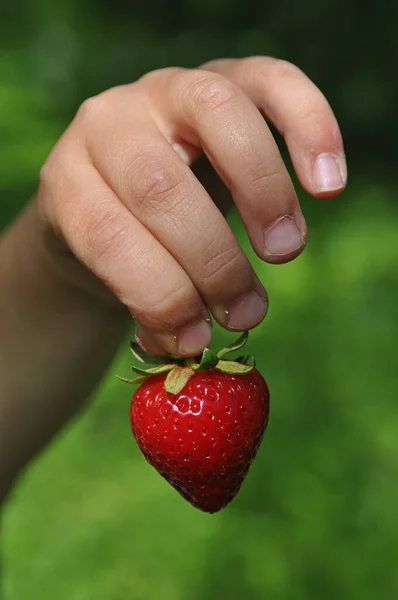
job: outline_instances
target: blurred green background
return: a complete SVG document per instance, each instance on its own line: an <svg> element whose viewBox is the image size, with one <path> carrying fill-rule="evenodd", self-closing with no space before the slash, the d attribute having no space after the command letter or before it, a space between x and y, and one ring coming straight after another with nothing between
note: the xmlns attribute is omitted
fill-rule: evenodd
<svg viewBox="0 0 398 600"><path fill-rule="evenodd" d="M397 107L398 5L383 0L364 8L363 2L334 0L266 3L253 0L195 0L127 2L120 0L40 0L2 5L0 24L0 226L6 225L35 190L40 165L84 98L114 85L129 82L148 70L172 64L194 66L215 56L269 54L297 63L324 91L336 113L345 138L350 176L347 192L334 202L314 201L299 191L309 228L309 244L301 258L286 266L268 266L253 257L238 219L232 214L230 220L270 294L270 311L265 323L252 334L250 347L270 385L272 401L271 423L256 461L237 499L217 516L203 515L184 502L144 461L130 435L127 414L131 390L114 380L113 373L127 373L130 356L124 346L87 411L73 422L29 468L5 510L2 523L3 584L6 599L103 600L242 600L392 599L398 597L398 397L397 354L398 313ZM231 339L218 330L216 343Z"/></svg>

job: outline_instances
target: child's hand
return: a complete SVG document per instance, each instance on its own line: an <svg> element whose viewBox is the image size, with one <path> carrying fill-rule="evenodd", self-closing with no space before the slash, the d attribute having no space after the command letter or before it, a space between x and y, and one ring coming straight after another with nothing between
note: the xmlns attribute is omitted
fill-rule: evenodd
<svg viewBox="0 0 398 600"><path fill-rule="evenodd" d="M325 98L303 73L291 64L271 58L256 57L242 60L221 60L212 62L197 70L171 68L152 72L133 84L112 89L86 101L42 168L38 207L44 219L67 244L74 255L125 304L137 322L137 338L151 352L190 355L198 354L211 340L210 312L224 328L240 331L254 327L261 321L267 310L266 294L220 211L190 168L203 151L230 191L242 217L255 252L266 262L283 263L297 256L306 244L306 225L291 181L274 140L261 114L265 115L285 137L295 169L302 185L314 197L330 197L340 192L346 184L346 167L342 140L336 120ZM92 277L61 250L56 260L74 282L96 291Z"/></svg>

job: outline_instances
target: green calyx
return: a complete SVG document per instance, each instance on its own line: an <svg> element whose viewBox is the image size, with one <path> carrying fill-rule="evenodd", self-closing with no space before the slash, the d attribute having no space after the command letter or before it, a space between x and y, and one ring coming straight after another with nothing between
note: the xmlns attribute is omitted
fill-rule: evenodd
<svg viewBox="0 0 398 600"><path fill-rule="evenodd" d="M216 353L209 348L205 348L201 356L186 359L170 356L156 356L144 351L136 342L131 342L130 347L132 354L138 362L156 365L148 368L132 366L133 372L139 376L132 379L128 379L117 376L122 381L132 384L140 384L152 376L162 373L168 373L165 382L165 390L172 395L178 395L192 376L198 371L213 369L226 373L236 375L249 373L255 366L255 358L248 355L243 355L233 360L226 358L230 353L240 350L246 343L249 335L246 331L232 344Z"/></svg>

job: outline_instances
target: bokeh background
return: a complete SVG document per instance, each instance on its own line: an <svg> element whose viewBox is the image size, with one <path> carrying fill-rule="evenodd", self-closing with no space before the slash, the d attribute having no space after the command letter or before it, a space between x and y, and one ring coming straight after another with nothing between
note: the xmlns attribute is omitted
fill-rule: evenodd
<svg viewBox="0 0 398 600"><path fill-rule="evenodd" d="M20 0L0 7L0 226L5 226L35 191L40 165L84 98L111 86L131 81L149 70L173 64L193 66L217 56L275 55L295 62L321 87L336 111L345 139L350 175L347 192L335 201L314 201L299 191L309 228L309 245L302 256L287 266L268 266L253 257L238 219L233 213L229 220L269 291L271 302L268 319L252 335L250 345L272 391L272 416L259 456L237 499L217 516L203 515L184 502L144 461L130 435L127 417L131 389L115 381L114 372L127 373L130 355L124 346L86 412L71 423L28 470L4 511L2 522L3 588L6 600L90 600L217 600L319 600L380 600L398 598L398 384L397 353L398 315L397 108L398 4L381 0L376 3L334 0L266 3L253 0L194 0L127 2L120 0ZM232 339L218 330L216 343Z"/></svg>

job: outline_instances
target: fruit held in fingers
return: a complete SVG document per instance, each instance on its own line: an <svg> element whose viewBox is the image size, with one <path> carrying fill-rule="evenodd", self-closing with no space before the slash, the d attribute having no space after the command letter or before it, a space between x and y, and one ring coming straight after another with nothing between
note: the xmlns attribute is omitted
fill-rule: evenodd
<svg viewBox="0 0 398 600"><path fill-rule="evenodd" d="M242 348L249 336L246 332L232 345L216 353L206 347L201 358L184 361L180 358L152 357L145 352L135 343L131 344L132 352L139 361L158 364L150 369L133 368L139 378L124 381L141 384L132 397L130 412L130 421L133 434L147 461L187 500L198 509L210 513L215 513L230 503L240 489L260 445L267 425L269 413L269 392L265 380L255 367L254 360L247 356L242 356L234 360L228 360L227 355Z"/></svg>

